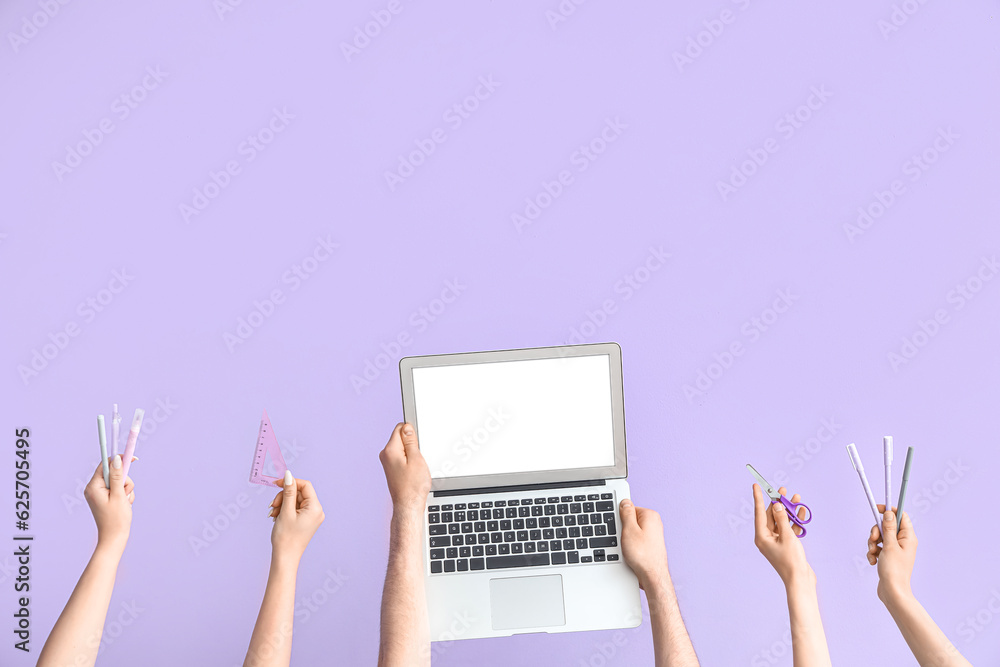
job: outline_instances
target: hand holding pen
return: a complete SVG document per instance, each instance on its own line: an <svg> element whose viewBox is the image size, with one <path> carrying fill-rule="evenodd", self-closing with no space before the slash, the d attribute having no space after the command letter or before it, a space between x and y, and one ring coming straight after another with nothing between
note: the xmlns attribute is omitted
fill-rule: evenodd
<svg viewBox="0 0 1000 667"><path fill-rule="evenodd" d="M877 564L879 577L878 596L885 603L890 599L911 594L910 581L914 565L917 545L917 540L912 523L907 516L905 525L897 525L895 509L886 511L884 504L878 504L878 510L883 513L882 531L877 525L872 526L868 540L868 548L867 559L872 566Z"/></svg>
<svg viewBox="0 0 1000 667"><path fill-rule="evenodd" d="M116 455L111 461L105 460L96 469L92 478L85 488L84 495L93 514L98 530L98 547L106 547L116 554L123 552L129 535L132 515L131 506L135 499L134 482L125 475L121 455ZM103 476L103 468L109 468L109 486L105 486Z"/></svg>

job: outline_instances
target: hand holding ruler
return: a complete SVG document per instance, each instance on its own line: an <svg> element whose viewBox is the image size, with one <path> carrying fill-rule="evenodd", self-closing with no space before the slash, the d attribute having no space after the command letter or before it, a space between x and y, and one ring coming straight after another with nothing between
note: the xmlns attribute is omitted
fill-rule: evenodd
<svg viewBox="0 0 1000 667"><path fill-rule="evenodd" d="M262 417L254 455L249 482L274 487L276 483L283 479L287 467L270 423L269 418L265 410ZM277 476L272 476L265 474L265 465L269 454Z"/></svg>

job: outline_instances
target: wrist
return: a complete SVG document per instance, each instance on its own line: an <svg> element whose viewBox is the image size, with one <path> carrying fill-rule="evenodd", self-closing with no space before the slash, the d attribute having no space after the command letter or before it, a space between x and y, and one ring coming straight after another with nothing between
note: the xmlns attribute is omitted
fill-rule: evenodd
<svg viewBox="0 0 1000 667"><path fill-rule="evenodd" d="M643 589L646 593L647 597L659 597L672 591L673 587L668 567L664 564L660 566L641 573L638 578Z"/></svg>
<svg viewBox="0 0 1000 667"><path fill-rule="evenodd" d="M99 535L98 540L94 553L94 557L98 559L119 562L123 554L127 539L117 540L102 539Z"/></svg>
<svg viewBox="0 0 1000 667"><path fill-rule="evenodd" d="M892 613L909 602L916 599L908 583L895 585L887 584L884 585L880 583L878 590L879 597L888 610Z"/></svg>
<svg viewBox="0 0 1000 667"><path fill-rule="evenodd" d="M785 574L781 577L788 593L798 593L802 592L809 593L815 593L817 585L817 580L815 574L808 565L804 568L796 568Z"/></svg>
<svg viewBox="0 0 1000 667"><path fill-rule="evenodd" d="M301 559L302 553L287 550L275 549L272 551L271 564L271 569L275 571L296 573Z"/></svg>
<svg viewBox="0 0 1000 667"><path fill-rule="evenodd" d="M414 521L421 522L425 504L422 498L421 500L402 501L393 503L393 513L392 520L409 522Z"/></svg>

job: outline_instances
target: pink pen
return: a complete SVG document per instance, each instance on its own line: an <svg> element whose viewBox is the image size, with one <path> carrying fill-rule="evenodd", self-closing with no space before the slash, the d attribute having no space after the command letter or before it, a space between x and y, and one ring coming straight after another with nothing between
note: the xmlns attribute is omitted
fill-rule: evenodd
<svg viewBox="0 0 1000 667"><path fill-rule="evenodd" d="M133 456L136 443L141 426L144 414L144 410L138 407L135 411L132 424L125 447L123 458L123 476L127 476Z"/></svg>

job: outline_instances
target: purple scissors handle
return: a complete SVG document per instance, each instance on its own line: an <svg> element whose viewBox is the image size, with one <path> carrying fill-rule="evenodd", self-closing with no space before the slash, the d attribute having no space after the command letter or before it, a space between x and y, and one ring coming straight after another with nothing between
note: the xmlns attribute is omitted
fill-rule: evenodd
<svg viewBox="0 0 1000 667"><path fill-rule="evenodd" d="M807 524L811 521L812 517L811 509L803 503L793 503L784 496L780 496L780 502L784 507L789 518L793 523L799 526L801 532L798 537L804 537L806 534L805 524ZM805 519L798 516L798 508L805 508L807 515ZM779 501L772 500L772 504Z"/></svg>

